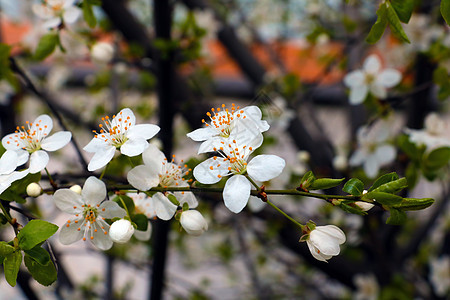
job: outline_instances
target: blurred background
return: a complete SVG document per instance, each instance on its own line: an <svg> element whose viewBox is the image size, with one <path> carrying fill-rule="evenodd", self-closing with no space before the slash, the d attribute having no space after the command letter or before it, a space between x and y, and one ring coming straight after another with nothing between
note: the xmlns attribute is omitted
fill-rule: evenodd
<svg viewBox="0 0 450 300"><path fill-rule="evenodd" d="M9 62L15 79L0 76L0 131L2 137L43 113L59 114L81 148L91 140L102 116L116 114L121 108L131 107L140 123L160 124L161 130L154 142L168 157L174 154L192 168L208 156L196 155L199 144L187 138L186 134L202 126L202 120L210 109L222 105L259 106L271 127L264 135L264 144L255 152L282 156L288 163L283 173L265 185L272 189L296 188L304 174L311 169L317 177L359 178L369 187L378 176L394 171L408 179L409 187L402 197L430 197L437 201L428 209L408 212L408 221L402 226L385 225L388 214L379 207L372 208L366 216L352 214L319 199L289 196L274 196L270 199L302 224L312 219L317 225L336 224L346 233L347 239L339 255L326 263L314 260L305 243L298 242L302 232L262 202L252 202L238 215L225 208L220 194L197 193L200 210L209 223L209 230L199 237L191 237L181 230L179 223L151 219L152 237L147 243L135 240L102 253L83 241L67 246L61 245L55 236L51 242L58 266L58 281L49 287L40 286L24 271L19 273L18 284L14 289L0 278L0 299L436 299L450 299L450 252L449 159L431 171L424 162L435 145L426 144L418 156L409 151L415 142L408 139L414 131L439 140L439 146L450 147L449 105L450 89L450 31L439 11L439 1L415 1L413 14L407 24L401 24L411 43L400 42L388 29L377 43L370 45L365 40L377 18L378 1L308 0L101 0L68 1L82 12L72 23L68 19L52 28L32 8L38 1L1 0L0 42L11 47L5 61ZM350 85L344 83L347 73L364 68L366 58L372 54L379 59L381 68L399 70L403 79L382 98L369 93L364 102L354 105L349 102ZM89 175L84 164L90 156L86 152L78 154L75 147L69 146L53 155L48 168L59 185L82 184ZM29 199L20 207L60 227L68 218L54 206L51 195L44 195ZM395 149L395 159L379 159L374 176L364 164L371 159L367 156L356 162L355 153L363 150L369 153L381 144ZM122 156L115 159L107 169L105 181L126 184L126 172L132 168L130 162ZM57 32L58 40L53 46L43 45L42 37ZM1 226L0 237L5 240L14 235L7 226ZM323 192L342 195L339 187ZM384 137L380 139L379 127L388 128Z"/></svg>

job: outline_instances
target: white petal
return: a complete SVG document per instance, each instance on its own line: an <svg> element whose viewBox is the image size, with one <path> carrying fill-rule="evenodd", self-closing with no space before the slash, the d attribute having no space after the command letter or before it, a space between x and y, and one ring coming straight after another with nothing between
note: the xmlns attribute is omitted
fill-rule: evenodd
<svg viewBox="0 0 450 300"><path fill-rule="evenodd" d="M30 155L28 151L20 149L20 150L15 151L18 155L17 167L18 166L25 164L28 160Z"/></svg>
<svg viewBox="0 0 450 300"><path fill-rule="evenodd" d="M310 234L310 240L312 244L315 248L319 249L322 254L325 255L337 255L341 252L340 251L339 243L333 238L325 232L320 231L316 230L312 230Z"/></svg>
<svg viewBox="0 0 450 300"><path fill-rule="evenodd" d="M64 11L63 16L64 22L70 24L74 23L79 17L81 15L81 11L79 8L75 7L69 7Z"/></svg>
<svg viewBox="0 0 450 300"><path fill-rule="evenodd" d="M368 57L367 57L365 61L364 60L363 68L367 73L374 74L378 73L381 68L381 63L377 55L376 55L373 54Z"/></svg>
<svg viewBox="0 0 450 300"><path fill-rule="evenodd" d="M23 178L29 174L29 170L27 169L23 171L16 171L6 175L0 175L0 194L2 193L11 186L12 183Z"/></svg>
<svg viewBox="0 0 450 300"><path fill-rule="evenodd" d="M162 164L165 160L165 156L162 151L159 150L158 147L152 144L149 144L149 145L142 155L143 161L145 165L151 168L153 168L156 173L160 173L161 172Z"/></svg>
<svg viewBox="0 0 450 300"><path fill-rule="evenodd" d="M155 200L154 201L155 210L158 218L162 219L163 220L170 220L176 212L177 206L173 204L170 200L161 193L158 192L151 198Z"/></svg>
<svg viewBox="0 0 450 300"><path fill-rule="evenodd" d="M368 89L367 85L364 84L364 85L353 86L350 90L349 101L351 105L354 105L361 104L365 99L367 97Z"/></svg>
<svg viewBox="0 0 450 300"><path fill-rule="evenodd" d="M130 157L135 156L142 154L149 144L148 143L145 139L137 138L135 139L130 139L125 142L120 148L120 152L125 155Z"/></svg>
<svg viewBox="0 0 450 300"><path fill-rule="evenodd" d="M84 186L83 186L81 195L85 203L89 205L94 206L98 204L105 199L106 195L106 187L103 181L100 180L93 176L90 176L85 182Z"/></svg>
<svg viewBox="0 0 450 300"><path fill-rule="evenodd" d="M344 77L343 81L346 86L351 88L351 87L363 85L364 83L365 77L364 73L360 70L356 70L349 73Z"/></svg>
<svg viewBox="0 0 450 300"><path fill-rule="evenodd" d="M156 125L150 124L139 124L134 126L133 126L129 129L127 133L127 137L131 139L136 138L140 138L146 140L150 139L156 135L160 130L160 127Z"/></svg>
<svg viewBox="0 0 450 300"><path fill-rule="evenodd" d="M52 9L43 4L33 4L32 6L32 10L34 14L43 19L48 19L54 17L54 15Z"/></svg>
<svg viewBox="0 0 450 300"><path fill-rule="evenodd" d="M42 26L47 29L55 28L59 26L61 23L61 19L58 17L54 17L44 22Z"/></svg>
<svg viewBox="0 0 450 300"><path fill-rule="evenodd" d="M324 232L334 239L340 244L341 244L345 243L346 239L345 233L338 227L334 225L327 225L323 226L318 226L317 225L316 230L323 232Z"/></svg>
<svg viewBox="0 0 450 300"><path fill-rule="evenodd" d="M376 82L374 84L370 85L370 92L376 97L380 99L385 99L387 96L387 91L385 87L381 85Z"/></svg>
<svg viewBox="0 0 450 300"><path fill-rule="evenodd" d="M11 173L16 169L18 160L18 156L17 152L10 150L8 150L1 156L0 161L0 175L6 174L10 174Z"/></svg>
<svg viewBox="0 0 450 300"><path fill-rule="evenodd" d="M134 235L135 238L141 241L145 241L149 240L150 236L151 236L152 230L151 224L149 221L148 226L146 231L135 230Z"/></svg>
<svg viewBox="0 0 450 300"><path fill-rule="evenodd" d="M174 192L174 195L178 198L176 199L180 202L180 206L181 206L185 203L187 203L190 209L191 208L195 208L198 206L198 202L194 194L190 192L183 192L185 193L179 192Z"/></svg>
<svg viewBox="0 0 450 300"><path fill-rule="evenodd" d="M275 155L259 155L255 157L248 163L247 170L248 173L252 179L263 182L274 178L281 174L285 166L285 160Z"/></svg>
<svg viewBox="0 0 450 300"><path fill-rule="evenodd" d="M105 148L110 147L110 145L102 139L94 137L83 149L84 150L88 152L93 153L100 151L100 150Z"/></svg>
<svg viewBox="0 0 450 300"><path fill-rule="evenodd" d="M219 136L214 136L210 138L202 143L199 148L197 154L199 154L216 151L222 146L221 141L225 141L223 140L225 139ZM216 150L213 149L216 148Z"/></svg>
<svg viewBox="0 0 450 300"><path fill-rule="evenodd" d="M307 239L307 245L310 251L310 252L314 258L320 261L328 262L327 261L327 259L331 258L331 256L327 257L326 257L320 253L320 251L316 248L314 246L309 239L308 241Z"/></svg>
<svg viewBox="0 0 450 300"><path fill-rule="evenodd" d="M255 127L253 122L243 120L243 121L236 123L235 127L232 131L229 138L230 141L236 140L236 144L241 147L245 146L250 147L254 150L261 146L263 140L263 136L260 131L259 128Z"/></svg>
<svg viewBox="0 0 450 300"><path fill-rule="evenodd" d="M99 150L101 151L96 152L89 163L88 168L89 171L94 171L103 167L109 163L112 159L114 156L115 152L115 148L114 146L110 146L110 147Z"/></svg>
<svg viewBox="0 0 450 300"><path fill-rule="evenodd" d="M62 244L67 245L71 244L81 239L84 233L84 228L80 228L82 229L80 230L77 229L81 227L83 221L83 217L76 219L71 219L70 222L71 223L67 223L62 226L61 227L59 235L59 240ZM76 224L75 221L79 221Z"/></svg>
<svg viewBox="0 0 450 300"><path fill-rule="evenodd" d="M70 8L71 6L75 6L74 5L77 0L65 0L64 3L63 8Z"/></svg>
<svg viewBox="0 0 450 300"><path fill-rule="evenodd" d="M363 151L359 149L352 154L352 155L349 161L349 165L355 167L353 166L358 166L362 164L366 157L366 153Z"/></svg>
<svg viewBox="0 0 450 300"><path fill-rule="evenodd" d="M243 110L246 117L245 121L246 120L250 120L254 122L257 127L261 132L265 132L266 131L270 128L269 124L265 121L261 120L262 116L262 113L258 106L249 106L242 109Z"/></svg>
<svg viewBox="0 0 450 300"><path fill-rule="evenodd" d="M136 121L134 114L129 108L125 108L121 110L112 121L111 124L112 127L119 125L126 121L130 128L135 125ZM120 119L121 121L118 120Z"/></svg>
<svg viewBox="0 0 450 300"><path fill-rule="evenodd" d="M385 145L378 147L375 152L375 155L380 165L384 165L393 162L396 156L396 148L391 145Z"/></svg>
<svg viewBox="0 0 450 300"><path fill-rule="evenodd" d="M208 127L197 129L187 134L188 137L195 141L204 141L209 139L218 134L216 133L219 133L210 126L206 126Z"/></svg>
<svg viewBox="0 0 450 300"><path fill-rule="evenodd" d="M66 213L75 215L81 213L83 210L82 206L84 203L82 200L81 195L78 194L69 189L60 189L55 192L53 197L55 205L62 211Z"/></svg>
<svg viewBox="0 0 450 300"><path fill-rule="evenodd" d="M241 175L235 175L228 179L225 185L223 192L223 197L225 205L228 209L235 213L239 213L246 206L250 196L251 184L245 176Z"/></svg>
<svg viewBox="0 0 450 300"><path fill-rule="evenodd" d="M42 150L38 150L30 155L30 164L29 169L30 173L37 173L43 170L46 166L48 164L49 158L48 154L44 151Z"/></svg>
<svg viewBox="0 0 450 300"><path fill-rule="evenodd" d="M373 178L376 177L379 171L380 166L375 155L371 155L367 157L366 156L366 160L364 163L363 168L364 166L364 171L369 178Z"/></svg>
<svg viewBox="0 0 450 300"><path fill-rule="evenodd" d="M41 144L42 149L46 150L47 151L55 151L62 148L70 142L72 136L71 132L67 131L62 131L54 134L44 139Z"/></svg>
<svg viewBox="0 0 450 300"><path fill-rule="evenodd" d="M113 245L113 243L108 233L109 229L109 227L106 223L104 224L102 222L105 231L102 230L102 225L98 224L98 222L94 222L94 224L92 224L92 234L93 238L92 240L90 235L88 237L94 245L98 248L102 250L106 250L110 249ZM97 229L97 231L94 230Z"/></svg>
<svg viewBox="0 0 450 300"><path fill-rule="evenodd" d="M7 150L17 150L22 149L23 146L19 138L17 133L11 133L13 134L9 134L4 137L3 136L2 143L3 147Z"/></svg>
<svg viewBox="0 0 450 300"><path fill-rule="evenodd" d="M206 160L195 167L193 171L193 174L196 180L204 184L212 184L216 183L222 179L220 178L228 173L229 161L223 161L223 158L219 157L215 159L213 157Z"/></svg>
<svg viewBox="0 0 450 300"><path fill-rule="evenodd" d="M255 196L250 196L248 204L248 206L252 212L256 213L257 212L261 211L266 205L266 203L264 202L259 198Z"/></svg>
<svg viewBox="0 0 450 300"><path fill-rule="evenodd" d="M154 187L158 186L159 182L159 175L154 168L152 168L146 165L139 165L134 168L128 172L127 177L128 182L135 188L142 191L146 191Z"/></svg>
<svg viewBox="0 0 450 300"><path fill-rule="evenodd" d="M31 132L35 131L34 130L38 131L41 127L43 129L39 130L43 133L41 134L47 135L50 133L53 127L53 122L50 116L44 114L37 117L34 122L30 128Z"/></svg>
<svg viewBox="0 0 450 300"><path fill-rule="evenodd" d="M402 74L398 71L394 69L384 69L377 78L377 82L383 86L387 88L390 88L395 86L400 82L402 78Z"/></svg>
<svg viewBox="0 0 450 300"><path fill-rule="evenodd" d="M108 219L116 218L122 218L127 215L126 211L122 208L116 202L112 201L105 201L100 204L98 211L99 209L99 214L100 216Z"/></svg>

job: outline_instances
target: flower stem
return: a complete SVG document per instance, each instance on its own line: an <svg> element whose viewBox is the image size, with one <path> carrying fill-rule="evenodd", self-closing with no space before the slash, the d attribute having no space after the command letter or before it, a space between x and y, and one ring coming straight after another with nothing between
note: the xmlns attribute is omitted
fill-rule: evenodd
<svg viewBox="0 0 450 300"><path fill-rule="evenodd" d="M17 226L18 224L15 219L14 220L5 208L1 202L0 203L0 208L8 222L9 223L10 223L13 228L16 235L17 237L18 231Z"/></svg>
<svg viewBox="0 0 450 300"><path fill-rule="evenodd" d="M125 203L123 199L120 195L118 195L119 199L121 202L123 206L127 213L127 215L131 221L131 216Z"/></svg>
<svg viewBox="0 0 450 300"><path fill-rule="evenodd" d="M50 185L51 185L54 190L58 189L57 188L57 186L50 173L46 167L44 169L48 177Z"/></svg>
<svg viewBox="0 0 450 300"><path fill-rule="evenodd" d="M103 170L99 178L101 180L104 176L106 172L108 165L108 163Z"/></svg>
<svg viewBox="0 0 450 300"><path fill-rule="evenodd" d="M303 232L305 225L301 224L291 217L286 213L274 204L268 200L267 199L267 203L276 210L300 228Z"/></svg>

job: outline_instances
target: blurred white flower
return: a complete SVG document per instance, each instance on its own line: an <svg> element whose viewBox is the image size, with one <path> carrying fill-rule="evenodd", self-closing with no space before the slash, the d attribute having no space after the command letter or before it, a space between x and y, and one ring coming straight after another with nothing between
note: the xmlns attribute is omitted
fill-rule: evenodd
<svg viewBox="0 0 450 300"><path fill-rule="evenodd" d="M350 104L355 105L362 103L365 99L369 92L379 99L385 99L387 96L387 88L391 88L397 85L402 80L402 75L399 71L390 68L382 69L380 60L377 55L372 54L366 58L363 64L363 68L349 73L344 77L344 84L351 89L349 98Z"/></svg>
<svg viewBox="0 0 450 300"><path fill-rule="evenodd" d="M356 166L363 165L364 171L369 178L373 178L377 176L381 167L390 163L396 158L396 148L392 145L388 144L387 140L390 134L390 122L381 120L369 127L364 126L360 128L357 133L358 147L351 157L349 161L350 166Z"/></svg>
<svg viewBox="0 0 450 300"><path fill-rule="evenodd" d="M443 297L450 295L450 256L446 255L439 258L435 258L430 261L430 280L437 295Z"/></svg>
<svg viewBox="0 0 450 300"><path fill-rule="evenodd" d="M204 218L201 213L196 210L189 210L182 212L180 220L181 225L188 234L196 236L199 236L208 229L208 224Z"/></svg>
<svg viewBox="0 0 450 300"><path fill-rule="evenodd" d="M330 258L339 254L340 252L340 245L346 241L346 237L344 233L341 229L336 226L332 225L327 225L325 226L317 226L309 233L309 237L306 241L309 249L314 258L318 260L326 262Z"/></svg>
<svg viewBox="0 0 450 300"><path fill-rule="evenodd" d="M129 220L124 219L120 219L120 220L115 221L110 227L109 235L112 241L121 244L128 242L135 231L135 229Z"/></svg>
<svg viewBox="0 0 450 300"><path fill-rule="evenodd" d="M339 171L345 171L348 167L348 160L346 156L344 155L338 155L334 157L332 163L334 168Z"/></svg>
<svg viewBox="0 0 450 300"><path fill-rule="evenodd" d="M429 16L424 14L413 13L409 21L404 27L405 32L411 42L405 47L411 47L417 51L428 51L433 41L434 41L444 34L443 28L439 26L431 24Z"/></svg>
<svg viewBox="0 0 450 300"><path fill-rule="evenodd" d="M75 4L76 0L46 0L40 4L33 4L32 7L33 12L41 19L45 20L43 27L48 29L53 28L60 26L62 22L69 24L71 24L75 22L81 14L81 10Z"/></svg>
<svg viewBox="0 0 450 300"><path fill-rule="evenodd" d="M435 113L429 113L425 119L424 128L420 130L415 130L407 128L405 129L405 133L409 134L409 140L413 143L420 145L425 145L428 150L441 147L450 146L449 125Z"/></svg>
<svg viewBox="0 0 450 300"><path fill-rule="evenodd" d="M354 295L353 299L358 300L377 300L379 292L379 286L377 280L373 274L368 275L364 274L358 274L354 276L353 281L357 289Z"/></svg>
<svg viewBox="0 0 450 300"><path fill-rule="evenodd" d="M102 64L106 64L110 62L114 57L114 48L112 44L105 42L98 42L92 46L91 51L91 58L95 63Z"/></svg>
<svg viewBox="0 0 450 300"><path fill-rule="evenodd" d="M34 183L30 183L26 188L26 192L28 196L32 197L36 197L42 194L42 190L41 186L37 183L33 182Z"/></svg>

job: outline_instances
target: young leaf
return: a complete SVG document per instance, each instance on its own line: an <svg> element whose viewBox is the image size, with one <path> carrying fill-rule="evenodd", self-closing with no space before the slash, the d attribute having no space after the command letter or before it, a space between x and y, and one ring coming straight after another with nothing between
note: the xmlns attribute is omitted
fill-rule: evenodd
<svg viewBox="0 0 450 300"><path fill-rule="evenodd" d="M24 250L25 254L29 256L42 265L46 265L50 260L50 256L48 252L39 245L37 245L37 246L29 250Z"/></svg>
<svg viewBox="0 0 450 300"><path fill-rule="evenodd" d="M442 15L448 26L449 25L450 27L450 0L441 0L440 9Z"/></svg>
<svg viewBox="0 0 450 300"><path fill-rule="evenodd" d="M366 38L366 42L370 44L375 44L382 36L385 30L388 23L386 7L386 3L382 3L379 7L376 13L378 17L375 23L372 27L367 37Z"/></svg>
<svg viewBox="0 0 450 300"><path fill-rule="evenodd" d="M13 252L14 252L14 247L8 244L7 242L1 241L0 244L0 256L4 257L8 255Z"/></svg>
<svg viewBox="0 0 450 300"><path fill-rule="evenodd" d="M402 202L403 198L400 196L384 192L372 191L374 192L369 192L363 195L361 199L370 200L374 200L384 205L391 206L399 204Z"/></svg>
<svg viewBox="0 0 450 300"><path fill-rule="evenodd" d="M86 22L90 28L94 28L96 26L97 22L92 6L90 2L85 0L84 2L83 0L82 6L83 16Z"/></svg>
<svg viewBox="0 0 450 300"><path fill-rule="evenodd" d="M435 149L428 154L425 158L425 159L424 163L427 168L432 169L438 169L448 164L450 160L450 147L442 147Z"/></svg>
<svg viewBox="0 0 450 300"><path fill-rule="evenodd" d="M415 0L391 0L391 3L401 22L406 23L408 23L414 9L415 4Z"/></svg>
<svg viewBox="0 0 450 300"><path fill-rule="evenodd" d="M367 215L367 212L362 210L361 208L344 203L341 203L339 206L343 211L354 214L363 215Z"/></svg>
<svg viewBox="0 0 450 300"><path fill-rule="evenodd" d="M353 178L348 181L345 184L343 188L343 191L348 193L354 196L361 196L363 192L364 188L364 185L362 181L356 178Z"/></svg>
<svg viewBox="0 0 450 300"><path fill-rule="evenodd" d="M401 225L405 223L407 218L406 214L404 211L392 208L390 210L390 215L386 222L386 224L395 225Z"/></svg>
<svg viewBox="0 0 450 300"><path fill-rule="evenodd" d="M419 199L415 198L403 198L403 200L399 205L395 205L392 207L406 211L415 210L421 210L426 208L430 206L434 203L434 199L430 198L423 198Z"/></svg>
<svg viewBox="0 0 450 300"><path fill-rule="evenodd" d="M313 190L326 189L332 188L337 186L342 183L345 179L345 178L340 179L324 178L319 178L321 179L316 179L316 180L312 182L311 187L310 185L309 190Z"/></svg>
<svg viewBox="0 0 450 300"><path fill-rule="evenodd" d="M167 197L174 205L179 206L180 204L181 203L177 200L176 196L175 196L172 194L168 194Z"/></svg>
<svg viewBox="0 0 450 300"><path fill-rule="evenodd" d="M394 172L386 174L385 174L378 178L370 188L368 191L369 192L370 192L375 189L386 183L399 179L399 176Z"/></svg>
<svg viewBox="0 0 450 300"><path fill-rule="evenodd" d="M48 222L41 220L31 220L19 233L17 236L19 240L19 245L21 249L25 250L29 250L35 247L35 246L51 237L58 229L58 226Z"/></svg>
<svg viewBox="0 0 450 300"><path fill-rule="evenodd" d="M316 178L312 171L307 171L309 172L305 173L301 180L300 187L300 189L304 190L308 190L311 185L316 179Z"/></svg>
<svg viewBox="0 0 450 300"><path fill-rule="evenodd" d="M148 217L143 214L137 214L133 216L132 220L137 226L137 230L144 231L146 231L148 227Z"/></svg>
<svg viewBox="0 0 450 300"><path fill-rule="evenodd" d="M39 42L36 51L33 57L37 60L42 60L49 56L55 49L58 44L59 37L58 33L51 32L43 36L42 37Z"/></svg>
<svg viewBox="0 0 450 300"><path fill-rule="evenodd" d="M3 262L4 272L6 281L13 287L16 285L17 276L19 271L20 266L22 262L22 254L20 250L18 250L13 252L6 256Z"/></svg>
<svg viewBox="0 0 450 300"><path fill-rule="evenodd" d="M41 284L45 286L48 286L57 280L57 272L55 267L51 259L45 266L39 263L29 256L30 255L25 254L24 261L27 268L34 279Z"/></svg>
<svg viewBox="0 0 450 300"><path fill-rule="evenodd" d="M386 0L386 4L387 20L388 18L390 28L392 32L396 37L405 42L410 43L410 42L402 27L400 22L399 17L393 7L388 0L387 2Z"/></svg>
<svg viewBox="0 0 450 300"><path fill-rule="evenodd" d="M373 192L377 192L392 193L396 193L401 190L407 187L407 181L405 177L399 179L385 183L376 188L371 191Z"/></svg>

